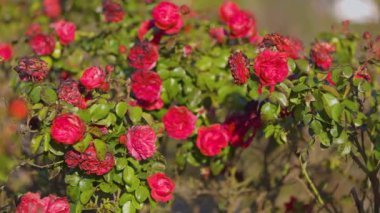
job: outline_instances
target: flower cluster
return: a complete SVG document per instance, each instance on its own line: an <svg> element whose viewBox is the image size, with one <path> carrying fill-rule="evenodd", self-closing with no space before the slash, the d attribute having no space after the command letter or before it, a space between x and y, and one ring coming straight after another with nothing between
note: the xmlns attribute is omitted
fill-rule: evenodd
<svg viewBox="0 0 380 213"><path fill-rule="evenodd" d="M22 196L16 210L16 213L32 213L36 212L41 213L48 213L52 212L59 213L69 213L70 211L70 206L66 197L58 197L54 195L50 195L41 199L40 194L36 193L28 192Z"/></svg>

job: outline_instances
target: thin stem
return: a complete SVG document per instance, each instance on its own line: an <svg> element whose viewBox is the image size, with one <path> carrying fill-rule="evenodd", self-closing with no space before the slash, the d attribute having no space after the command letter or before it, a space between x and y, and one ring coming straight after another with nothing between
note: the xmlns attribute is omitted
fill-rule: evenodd
<svg viewBox="0 0 380 213"><path fill-rule="evenodd" d="M310 187L319 204L323 206L325 205L325 203L322 198L318 190L311 179L308 173L306 168L307 164L306 162L303 162L301 154L299 158L301 165L301 169L302 173Z"/></svg>
<svg viewBox="0 0 380 213"><path fill-rule="evenodd" d="M29 165L33 167L40 168L40 169L47 168L57 165L61 164L65 161L62 161L64 160L56 162L49 164L43 165L39 165L29 162L23 162L22 165Z"/></svg>

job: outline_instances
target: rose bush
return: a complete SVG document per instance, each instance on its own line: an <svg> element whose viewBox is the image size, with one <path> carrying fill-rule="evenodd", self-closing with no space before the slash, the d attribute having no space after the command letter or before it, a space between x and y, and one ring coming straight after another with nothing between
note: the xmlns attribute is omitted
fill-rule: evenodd
<svg viewBox="0 0 380 213"><path fill-rule="evenodd" d="M351 193L352 199L350 208L355 206L361 212L380 209L379 178L380 146L377 139L380 135L379 98L379 86L376 79L379 68L380 38L374 39L366 32L362 38L349 31L345 22L342 29L322 34L308 49L298 38L258 30L255 16L232 1L224 1L219 8L220 20L207 20L187 5L180 5L167 1L125 1L109 0L85 2L44 0L39 4L25 3L32 20L25 20L17 40L0 42L0 62L10 86L18 97L9 102L7 113L20 122L19 135L23 138L18 145L22 157L8 169L5 196L10 198L4 208L12 212L80 212L84 211L117 212L153 211L164 207L156 203L182 202L177 197L195 200L204 195L210 195L220 211L243 212L248 208L254 211L313 211L313 207L330 212L346 210L343 201ZM311 154L316 148L329 151L328 171L313 170L315 175L337 171L360 183L352 186L343 199L331 196L334 192L316 176L309 175L308 163L313 160ZM279 198L278 194L295 182L307 187L291 191L302 191L310 197L300 202L295 197ZM40 172L31 179L34 187L11 183L35 168ZM354 163L362 175L354 176L339 166ZM25 52L15 51L26 45ZM245 160L248 154L255 160ZM38 193L49 195L41 199ZM51 194L66 195L59 198ZM316 178L321 184L314 184Z"/></svg>

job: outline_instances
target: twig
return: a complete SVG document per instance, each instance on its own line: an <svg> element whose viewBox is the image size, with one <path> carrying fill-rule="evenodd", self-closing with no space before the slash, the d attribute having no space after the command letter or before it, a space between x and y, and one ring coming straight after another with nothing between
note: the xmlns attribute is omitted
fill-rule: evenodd
<svg viewBox="0 0 380 213"><path fill-rule="evenodd" d="M27 165L38 168L42 169L44 168L48 168L53 166L58 165L64 162L63 160L61 161L56 162L49 164L43 165L39 165L29 162L24 162L20 164L22 165Z"/></svg>
<svg viewBox="0 0 380 213"><path fill-rule="evenodd" d="M302 156L301 154L299 158L301 165L301 169L302 173L310 187L319 204L323 206L325 205L325 203L322 198L319 192L314 184L311 179L306 169L306 167L307 163L302 161Z"/></svg>
<svg viewBox="0 0 380 213"><path fill-rule="evenodd" d="M352 188L350 192L355 202L355 204L359 213L364 213L364 211L363 206L361 201L359 200L358 195L355 188Z"/></svg>

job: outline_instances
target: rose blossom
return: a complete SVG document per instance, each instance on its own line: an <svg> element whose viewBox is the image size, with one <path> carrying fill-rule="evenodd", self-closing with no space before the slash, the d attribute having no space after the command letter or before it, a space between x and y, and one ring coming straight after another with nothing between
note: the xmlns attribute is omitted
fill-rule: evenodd
<svg viewBox="0 0 380 213"><path fill-rule="evenodd" d="M81 94L79 88L79 84L78 82L71 79L66 79L68 80L61 81L61 82L58 89L58 95L59 99L82 109L85 109L86 107L86 103L84 98Z"/></svg>
<svg viewBox="0 0 380 213"><path fill-rule="evenodd" d="M210 28L209 33L209 35L213 38L219 43L223 43L226 37L226 35L225 31L223 27L212 27L214 28Z"/></svg>
<svg viewBox="0 0 380 213"><path fill-rule="evenodd" d="M31 38L31 39L29 42L30 45L35 54L40 55L38 56L45 55L49 55L53 53L55 46L55 41L53 36L43 34L39 34L35 36Z"/></svg>
<svg viewBox="0 0 380 213"><path fill-rule="evenodd" d="M214 124L212 125L207 127L203 126L198 129L198 134L196 142L196 145L202 154L206 156L215 156L219 154L220 154L221 150L224 148L228 146L229 136L227 131L226 130L222 125L218 124Z"/></svg>
<svg viewBox="0 0 380 213"><path fill-rule="evenodd" d="M144 109L145 110L150 111L157 110L161 109L164 105L164 104L161 98L160 98L152 102L147 102L142 100L130 101L128 104L131 106L138 106Z"/></svg>
<svg viewBox="0 0 380 213"><path fill-rule="evenodd" d="M173 198L173 194L175 186L175 183L168 177L163 173L158 172L152 175L147 178L147 181L149 186L151 190L151 195L154 200L160 202L167 202Z"/></svg>
<svg viewBox="0 0 380 213"><path fill-rule="evenodd" d="M33 193L29 192L24 194L21 198L19 203L16 209L16 213L53 213L51 212L58 213L69 213L70 211L70 206L66 197L58 197L54 195L50 195L41 199L39 193Z"/></svg>
<svg viewBox="0 0 380 213"><path fill-rule="evenodd" d="M24 99L20 98L12 99L8 107L8 114L12 117L21 120L26 118L28 114L28 108L27 103Z"/></svg>
<svg viewBox="0 0 380 213"><path fill-rule="evenodd" d="M334 45L326 42L318 42L314 44L313 45L310 54L311 59L317 67L318 67L324 70L328 70L331 66L333 62L333 57L332 59L331 53L335 52L336 49Z"/></svg>
<svg viewBox="0 0 380 213"><path fill-rule="evenodd" d="M102 161L98 159L94 145L91 143L84 153L82 153L81 156L79 167L81 170L85 171L85 173L91 175L89 174L103 175L107 173L112 170L113 166L115 165L115 161L113 156L109 151L106 155L105 159Z"/></svg>
<svg viewBox="0 0 380 213"><path fill-rule="evenodd" d="M183 22L182 17L180 13L180 8L176 5L170 2L164 1L162 1L153 8L152 13L152 14L154 21L156 27L162 30L167 34L173 34L178 33L183 26Z"/></svg>
<svg viewBox="0 0 380 213"><path fill-rule="evenodd" d="M255 74L259 79L262 86L270 86L271 91L273 91L275 85L282 82L287 78L288 74L287 54L273 51L267 49L257 55L254 64Z"/></svg>
<svg viewBox="0 0 380 213"><path fill-rule="evenodd" d="M240 10L239 6L235 3L231 1L226 1L220 6L219 11L219 15L222 20L226 23L228 23L236 14L240 12Z"/></svg>
<svg viewBox="0 0 380 213"><path fill-rule="evenodd" d="M70 145L79 142L82 138L86 130L86 126L84 122L77 116L73 114L61 114L54 119L51 126L51 133L52 137L57 143L61 143L66 145Z"/></svg>
<svg viewBox="0 0 380 213"><path fill-rule="evenodd" d="M140 100L145 101L150 103L155 101L160 98L160 96L162 88L162 80L161 80L159 75L156 73L152 71L137 71L132 74L131 78L132 80L131 89L137 99Z"/></svg>
<svg viewBox="0 0 380 213"><path fill-rule="evenodd" d="M45 15L49 17L50 18L57 18L61 13L61 9L60 0L43 0L43 6Z"/></svg>
<svg viewBox="0 0 380 213"><path fill-rule="evenodd" d="M169 137L180 140L185 139L190 136L195 128L195 124L197 119L195 115L189 110L185 107L184 106L176 107L178 106L174 106L169 108L169 109L163 117L163 121L164 125Z"/></svg>
<svg viewBox="0 0 380 213"><path fill-rule="evenodd" d="M75 40L75 36L76 26L74 23L62 20L52 24L52 26L55 30L55 31L59 38L61 44L66 45L67 45Z"/></svg>
<svg viewBox="0 0 380 213"><path fill-rule="evenodd" d="M243 38L252 36L256 34L256 23L255 19L252 15L247 12L243 11L241 11L237 13L229 20L228 25L230 32L232 38Z"/></svg>
<svg viewBox="0 0 380 213"><path fill-rule="evenodd" d="M50 199L46 213L54 212L55 213L69 213L70 211L70 206L68 201L66 197L58 197L54 195L49 195L49 201ZM46 199L47 197L43 198Z"/></svg>
<svg viewBox="0 0 380 213"><path fill-rule="evenodd" d="M64 158L65 162L69 168L74 168L78 166L80 164L81 160L81 154L78 152L74 150L69 150L71 151L66 152L64 156Z"/></svg>
<svg viewBox="0 0 380 213"><path fill-rule="evenodd" d="M5 62L10 60L13 54L12 46L10 44L4 43L0 43L0 64L3 60Z"/></svg>
<svg viewBox="0 0 380 213"><path fill-rule="evenodd" d="M153 156L156 150L156 148L155 143L157 139L154 131L150 126L144 125L146 126L134 126L129 129L126 135L127 137L126 142L126 146L128 150L129 154L137 160L144 160Z"/></svg>
<svg viewBox="0 0 380 213"><path fill-rule="evenodd" d="M80 79L80 83L88 90L92 90L96 88L100 88L103 84L105 81L106 76L105 72L99 67L94 66L87 68L83 73Z"/></svg>
<svg viewBox="0 0 380 213"><path fill-rule="evenodd" d="M47 76L49 72L48 64L44 61L40 59L37 57L24 57L19 60L18 64L14 69L19 75L20 80L25 81L40 81L44 80Z"/></svg>
<svg viewBox="0 0 380 213"><path fill-rule="evenodd" d="M122 6L122 5L111 0L104 0L103 3L103 13L105 17L106 22L113 22L115 23L119 22L123 20L125 16L125 12Z"/></svg>
<svg viewBox="0 0 380 213"><path fill-rule="evenodd" d="M150 70L154 68L158 59L159 55L157 47L150 43L145 41L141 42L139 42L134 45L130 50L128 58L129 60L129 65L134 68L138 70Z"/></svg>
<svg viewBox="0 0 380 213"><path fill-rule="evenodd" d="M245 84L248 80L250 76L250 72L249 67L250 65L249 60L245 54L239 51L234 53L230 56L228 61L231 72L235 83L240 85Z"/></svg>
<svg viewBox="0 0 380 213"><path fill-rule="evenodd" d="M283 52L287 54L289 58L296 59L303 58L302 52L303 50L303 46L302 42L298 39L283 36L277 33L271 33L273 34L269 34L265 35L261 44L262 47L269 48L274 46L279 52Z"/></svg>
<svg viewBox="0 0 380 213"><path fill-rule="evenodd" d="M25 35L29 37L33 37L38 34L41 34L42 33L42 29L40 25L41 24L35 23L31 23L33 24L30 24L26 32L25 31Z"/></svg>

